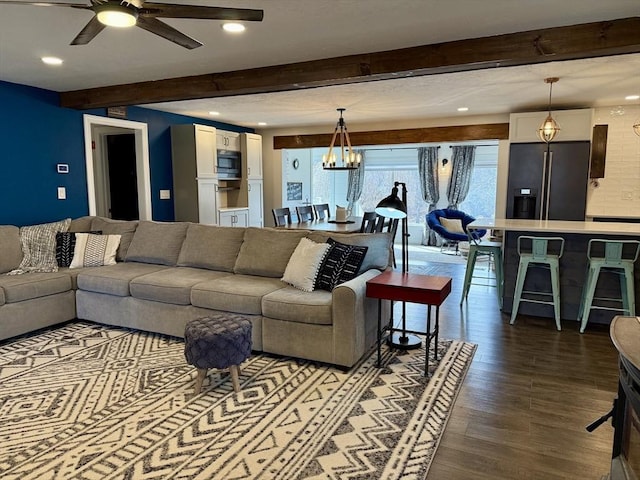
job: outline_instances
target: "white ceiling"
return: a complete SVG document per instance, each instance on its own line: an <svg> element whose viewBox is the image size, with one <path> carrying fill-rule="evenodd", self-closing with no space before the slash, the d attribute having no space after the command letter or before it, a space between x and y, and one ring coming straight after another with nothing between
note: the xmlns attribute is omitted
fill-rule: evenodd
<svg viewBox="0 0 640 480"><path fill-rule="evenodd" d="M190 51L140 29L106 29L86 46L68 45L91 17L91 12L69 8L0 4L0 80L61 91L282 64L535 29L615 19L640 15L640 1L631 0L350 0L176 0L172 3L264 9L264 22L248 24L245 34L233 36L223 32L218 21L196 20L164 20L205 45ZM561 62L328 87L298 91L159 104L146 106L205 118L211 109L221 113L215 120L252 127L262 120L270 127L335 124L337 116L335 108L345 106L347 123L504 113L545 108L549 91L542 79L551 76L561 77L553 90L554 109L628 104L623 96L640 93L640 54L565 62ZM47 67L39 61L43 55L58 56L64 60L62 67ZM457 113L457 107L469 107L466 113ZM83 5L82 0L66 0Z"/></svg>

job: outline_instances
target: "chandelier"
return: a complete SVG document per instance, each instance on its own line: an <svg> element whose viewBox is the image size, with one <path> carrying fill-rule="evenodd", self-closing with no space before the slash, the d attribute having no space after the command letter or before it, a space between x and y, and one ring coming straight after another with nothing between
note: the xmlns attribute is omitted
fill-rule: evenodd
<svg viewBox="0 0 640 480"><path fill-rule="evenodd" d="M551 114L551 103L552 85L560 79L557 77L545 78L544 82L550 85L549 93L548 115L538 130L538 135L541 140L547 143L551 142L556 136L560 130L560 128L556 121L553 118Z"/></svg>
<svg viewBox="0 0 640 480"><path fill-rule="evenodd" d="M323 169L336 170L348 170L357 169L362 159L362 155L353 151L346 125L343 118L343 112L347 109L338 107L337 111L341 114L335 128L331 142L329 146L327 154L323 155L322 160ZM334 146L340 150L340 162L337 164L336 156L333 152ZM339 136L339 146L336 146L336 141Z"/></svg>

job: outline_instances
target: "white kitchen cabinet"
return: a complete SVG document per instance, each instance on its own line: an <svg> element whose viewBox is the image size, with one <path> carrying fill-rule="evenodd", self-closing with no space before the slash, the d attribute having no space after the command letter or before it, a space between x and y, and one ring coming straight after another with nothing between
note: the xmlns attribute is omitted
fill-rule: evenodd
<svg viewBox="0 0 640 480"><path fill-rule="evenodd" d="M218 223L220 226L237 227L248 227L248 208L224 208L218 210Z"/></svg>
<svg viewBox="0 0 640 480"><path fill-rule="evenodd" d="M216 137L216 148L220 150L241 151L240 142L240 134L235 132L230 132L221 130L217 130Z"/></svg>
<svg viewBox="0 0 640 480"><path fill-rule="evenodd" d="M243 160L243 171L245 178L250 179L263 179L262 150L262 138L260 135L249 133L243 133L241 136L241 149Z"/></svg>
<svg viewBox="0 0 640 480"><path fill-rule="evenodd" d="M264 225L263 210L264 212L263 203L263 180L247 180L248 192L247 191L248 199L248 225L254 227L263 227Z"/></svg>
<svg viewBox="0 0 640 480"><path fill-rule="evenodd" d="M193 124L171 126L171 137L173 181L174 217L176 221L184 221L199 222L201 217L207 218L206 223L215 223L217 219L217 195L213 196L211 190L214 183L208 182L203 183L199 181L207 179L216 180L216 164L217 160L215 144L216 140L216 128L208 126ZM208 190L200 193L201 186ZM212 204L206 203L205 199L211 199Z"/></svg>
<svg viewBox="0 0 640 480"><path fill-rule="evenodd" d="M172 159L174 167L174 175L176 171L184 173L191 178L202 177L214 177L216 173L217 156L216 151L216 128L197 124L171 126L172 154Z"/></svg>
<svg viewBox="0 0 640 480"><path fill-rule="evenodd" d="M217 223L218 219L218 207L220 203L219 192L219 185L217 179L197 179L197 200L198 206L197 215L197 219L189 220L187 221L200 222L198 223L213 225ZM176 221L183 221L178 216L176 211Z"/></svg>
<svg viewBox="0 0 640 480"><path fill-rule="evenodd" d="M551 111L552 116L558 123L560 130L552 142L591 140L592 130L592 121L593 109L578 109L574 110L565 110ZM511 143L518 143L541 142L537 134L539 128L548 115L548 111L537 112L515 113L510 115L509 130L509 139Z"/></svg>

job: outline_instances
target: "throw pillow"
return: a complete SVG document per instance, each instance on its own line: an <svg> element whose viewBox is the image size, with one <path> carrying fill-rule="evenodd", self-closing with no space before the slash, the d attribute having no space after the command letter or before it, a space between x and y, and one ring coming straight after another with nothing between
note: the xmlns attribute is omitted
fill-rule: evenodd
<svg viewBox="0 0 640 480"><path fill-rule="evenodd" d="M58 269L55 252L56 248L56 232L67 232L71 221L70 217L66 219L56 222L23 227L20 228L20 238L23 255L22 260L18 268L8 273L12 275L30 272L56 272Z"/></svg>
<svg viewBox="0 0 640 480"><path fill-rule="evenodd" d="M449 232L453 233L466 234L466 233L462 225L462 221L459 219L448 219L440 216L440 222L443 227Z"/></svg>
<svg viewBox="0 0 640 480"><path fill-rule="evenodd" d="M360 267L364 260L368 247L364 246L349 245L341 243L329 238L327 241L331 246L319 270L315 286L316 288L331 291L338 285L356 277Z"/></svg>
<svg viewBox="0 0 640 480"><path fill-rule="evenodd" d="M69 267L73 259L76 241L76 232L58 232L56 235L56 259L58 267ZM87 233L98 234L102 234L102 231L91 231Z"/></svg>
<svg viewBox="0 0 640 480"><path fill-rule="evenodd" d="M86 233L77 233L73 258L69 268L73 269L75 268L99 266L116 264L116 253L120 243L121 235L98 235Z"/></svg>
<svg viewBox="0 0 640 480"><path fill-rule="evenodd" d="M286 267L282 280L300 290L310 292L314 290L314 286L320 266L327 252L331 246L326 243L316 243L306 238L302 238L293 253Z"/></svg>

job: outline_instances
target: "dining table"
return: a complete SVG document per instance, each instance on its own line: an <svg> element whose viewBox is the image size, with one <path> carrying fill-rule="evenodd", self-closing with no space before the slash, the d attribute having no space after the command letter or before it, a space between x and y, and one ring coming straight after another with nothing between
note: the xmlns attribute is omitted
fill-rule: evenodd
<svg viewBox="0 0 640 480"><path fill-rule="evenodd" d="M293 222L289 224L278 226L279 229L298 230L310 230L327 232L332 233L356 233L360 231L362 221L362 217L358 216L351 216L344 222L339 222L335 220L329 219L316 220L304 222Z"/></svg>

